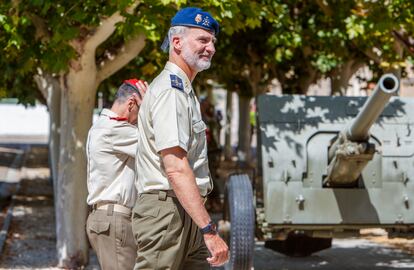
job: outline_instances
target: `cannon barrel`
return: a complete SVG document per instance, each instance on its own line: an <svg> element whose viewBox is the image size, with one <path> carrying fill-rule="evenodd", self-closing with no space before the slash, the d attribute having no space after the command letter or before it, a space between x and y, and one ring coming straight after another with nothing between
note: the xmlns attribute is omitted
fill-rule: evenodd
<svg viewBox="0 0 414 270"><path fill-rule="evenodd" d="M358 141L367 139L369 136L369 129L377 119L384 109L390 98L393 95L398 91L399 87L399 82L395 75L389 73L382 76L378 82L375 89L372 94L366 102L361 110L352 123L349 127L346 134L348 139L352 141Z"/></svg>
<svg viewBox="0 0 414 270"><path fill-rule="evenodd" d="M375 151L375 145L368 142L370 136L369 131L371 127L383 111L390 98L399 90L399 80L392 74L385 74L380 78L374 91L365 103L361 110L349 126L340 133L328 151L329 163L327 176L324 180L324 185L333 186L344 185L355 183L358 179L362 171L368 163L373 158Z"/></svg>
<svg viewBox="0 0 414 270"><path fill-rule="evenodd" d="M384 109L390 98L398 91L399 87L399 81L395 75L389 73L383 75L378 82L372 94L365 103L363 107L350 125L344 130L342 132L346 139L352 141L363 141L368 139L369 135L369 130L373 124L377 119ZM329 160L332 160L334 156L338 146L339 140L337 140L332 146L329 151Z"/></svg>

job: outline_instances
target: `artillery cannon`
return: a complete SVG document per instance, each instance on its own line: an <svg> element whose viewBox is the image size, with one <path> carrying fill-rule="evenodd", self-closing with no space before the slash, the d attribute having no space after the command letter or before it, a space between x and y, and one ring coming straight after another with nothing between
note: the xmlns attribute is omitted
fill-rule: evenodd
<svg viewBox="0 0 414 270"><path fill-rule="evenodd" d="M373 93L365 103L364 106L349 126L340 133L334 143L329 150L329 161L328 174L323 184L339 186L354 183L360 176L362 171L370 160L373 158L375 151L375 144L369 143L369 130L380 115L389 100L398 90L399 83L396 77L391 74L387 74L381 77Z"/></svg>
<svg viewBox="0 0 414 270"><path fill-rule="evenodd" d="M395 96L399 88L399 81L391 73L382 76L370 97L316 96L286 95L281 96L265 95L259 96L257 101L258 117L258 172L254 178L244 174L231 175L227 182L225 216L230 225L229 239L231 254L227 269L250 269L253 262L254 239L265 241L265 246L290 256L306 256L331 246L331 238L357 236L362 228L385 228L390 237L414 237L414 135L414 115L407 112L414 111L414 99Z"/></svg>

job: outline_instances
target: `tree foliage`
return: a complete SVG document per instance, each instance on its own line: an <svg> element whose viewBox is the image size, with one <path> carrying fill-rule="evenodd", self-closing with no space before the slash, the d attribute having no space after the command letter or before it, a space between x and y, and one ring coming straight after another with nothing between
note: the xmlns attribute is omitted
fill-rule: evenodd
<svg viewBox="0 0 414 270"><path fill-rule="evenodd" d="M4 56L0 63L4 71L4 78L0 84L0 97L11 96L18 96L23 103L33 102L34 98L39 98L32 77L37 73L39 68L54 75L67 71L71 60L75 59L81 52L73 41L76 40L80 42L88 38L103 18L107 18L116 12L120 12L126 19L117 24L116 32L96 49L96 63L102 64L131 37L139 33L145 33L147 44L144 54L140 55L125 68L103 84L101 90L113 88L127 77L142 77L149 80L159 71L166 59L166 55L161 52L159 47L168 29L170 19L180 7L193 5L208 9L218 20L221 25L221 35L229 35L248 26L258 26L257 15L261 7L255 2L229 0L223 1L206 0L202 1L134 1L130 0L116 1L49 1L37 0L35 1L12 1L0 4L0 28L2 32L0 40ZM131 15L126 11L128 6L134 3L138 4L136 10Z"/></svg>
<svg viewBox="0 0 414 270"><path fill-rule="evenodd" d="M140 1L134 14L125 13L126 7L134 1L82 1L78 2L62 1L57 2L36 0L27 2L11 1L0 5L0 24L2 33L0 37L3 53L1 64L4 79L0 85L0 97L16 95L25 103L39 97L31 76L39 67L53 73L66 71L69 61L77 55L76 49L70 43L75 37L79 39L86 38L92 28L98 24L102 18L119 11L127 18L118 24L115 34L98 48L96 53L97 61L102 61L135 33L145 32L148 42L145 52L105 83L100 90L113 88L125 77L138 76L150 80L160 70L167 56L158 50L169 25L169 20L179 7L193 5L208 9L220 22L221 28L216 59L220 59L215 65L222 76L220 82L226 84L226 80L240 81L242 74L248 74L245 67L264 69L260 74L263 78L277 78L288 92L304 92L300 85L301 80L307 79L312 82L324 76L328 77L338 73L338 69L350 61L367 64L374 70L386 70L404 67L407 56L414 54L414 44L412 37L414 7L411 1L395 0L379 2L358 0L350 1L321 0L317 1L284 1L280 0L236 1L160 1ZM255 52L261 64L253 64L248 51ZM405 53L401 54L396 53L396 46L401 46ZM268 83L268 79L263 79L257 83L264 84ZM235 76L228 76L227 68Z"/></svg>
<svg viewBox="0 0 414 270"><path fill-rule="evenodd" d="M252 89L268 84L270 80L276 78L280 82L285 93L305 93L310 84L323 77L331 77L334 88L336 81L342 79L341 83L346 85L351 75L363 65L369 65L374 72L382 72L396 70L404 67L406 58L414 52L413 25L413 4L409 1L332 1L256 1L261 8L254 23L229 36L220 39L217 55L215 61L220 64L212 71L218 73L219 81L232 84L237 83L241 80L247 80L248 84L252 84L245 94L254 95L256 91ZM252 74L259 72L261 80L256 80ZM258 56L259 60L254 59L253 55ZM333 91L340 91L341 89L333 89Z"/></svg>

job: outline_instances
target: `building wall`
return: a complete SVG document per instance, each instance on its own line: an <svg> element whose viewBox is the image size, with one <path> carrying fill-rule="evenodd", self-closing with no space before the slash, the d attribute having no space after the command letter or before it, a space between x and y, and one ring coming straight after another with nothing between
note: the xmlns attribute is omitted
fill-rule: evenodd
<svg viewBox="0 0 414 270"><path fill-rule="evenodd" d="M2 116L0 122L0 142L5 143L18 143L22 142L29 143L47 143L49 130L49 115L46 106L39 104L34 106L26 107L20 104L17 104L0 102L0 115Z"/></svg>

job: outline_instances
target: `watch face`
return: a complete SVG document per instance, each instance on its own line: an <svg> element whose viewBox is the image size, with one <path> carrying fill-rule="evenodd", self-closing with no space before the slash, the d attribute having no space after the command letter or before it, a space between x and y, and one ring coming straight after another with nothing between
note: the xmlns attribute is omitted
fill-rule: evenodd
<svg viewBox="0 0 414 270"><path fill-rule="evenodd" d="M217 232L217 224L213 222L211 224L211 230L215 232Z"/></svg>
<svg viewBox="0 0 414 270"><path fill-rule="evenodd" d="M209 225L210 229L209 227L209 233L216 234L217 234L217 224L213 222L210 222Z"/></svg>
<svg viewBox="0 0 414 270"><path fill-rule="evenodd" d="M201 232L204 234L217 234L217 224L213 223L215 222L210 222L207 226L201 229Z"/></svg>

